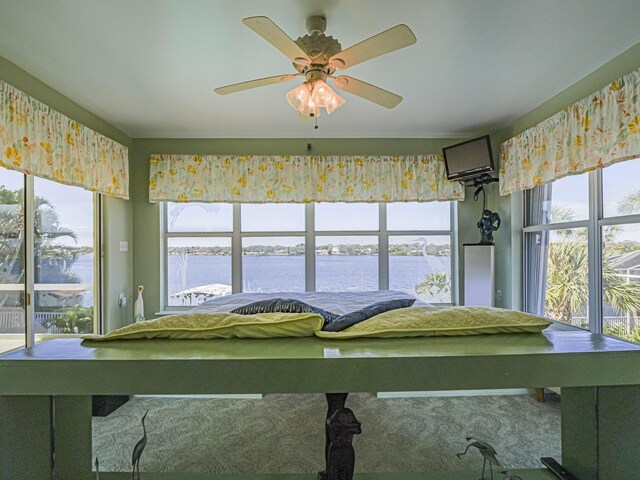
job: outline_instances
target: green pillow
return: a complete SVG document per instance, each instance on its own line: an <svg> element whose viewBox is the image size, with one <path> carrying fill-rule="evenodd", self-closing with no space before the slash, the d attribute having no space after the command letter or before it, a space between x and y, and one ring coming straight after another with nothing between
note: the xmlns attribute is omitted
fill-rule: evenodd
<svg viewBox="0 0 640 480"><path fill-rule="evenodd" d="M511 310L488 307L476 307L454 306L452 307L418 307L397 309L380 314L339 332L315 331L316 336L331 339L344 339L362 337L372 337L391 338L404 337L472 335L498 333L537 333L549 326L552 322L546 319L530 314Z"/></svg>
<svg viewBox="0 0 640 480"><path fill-rule="evenodd" d="M304 337L313 335L315 331L321 329L324 321L320 315L312 313L269 313L250 315L244 315L229 313L188 313L168 316L152 320L132 324L113 331L103 336L95 335L84 336L84 340L106 341L110 340L152 338L188 339L239 338Z"/></svg>

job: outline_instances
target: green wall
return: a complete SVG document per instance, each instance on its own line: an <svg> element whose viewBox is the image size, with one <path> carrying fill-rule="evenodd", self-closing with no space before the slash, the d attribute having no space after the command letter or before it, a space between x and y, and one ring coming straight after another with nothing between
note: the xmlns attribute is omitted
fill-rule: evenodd
<svg viewBox="0 0 640 480"><path fill-rule="evenodd" d="M103 296L103 324L105 333L128 324L133 317L133 297L134 293L133 278L133 213L132 202L103 195L103 279L104 283ZM121 292L127 299L126 307L120 307L118 299ZM126 240L128 247L128 252L119 252L119 243Z"/></svg>
<svg viewBox="0 0 640 480"><path fill-rule="evenodd" d="M117 301L119 292L125 291L132 295L132 252L130 248L128 253L118 253L119 241L126 240L131 247L132 231L132 205L130 201L103 196L103 214L104 218L103 233L103 279L104 283L103 296L104 317L106 330L117 328L120 324L121 313ZM76 121L132 149L132 140L127 135L10 62L0 56L0 79L17 88ZM130 317L132 310L130 306L127 312L122 312L122 318Z"/></svg>

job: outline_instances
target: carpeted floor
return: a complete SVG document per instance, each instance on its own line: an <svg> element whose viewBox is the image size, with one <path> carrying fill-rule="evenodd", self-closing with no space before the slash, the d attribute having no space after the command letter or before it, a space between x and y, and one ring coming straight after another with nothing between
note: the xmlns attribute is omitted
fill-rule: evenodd
<svg viewBox="0 0 640 480"><path fill-rule="evenodd" d="M162 472L181 471L205 473L303 473L319 471L323 467L325 403L324 395L269 395L260 400L242 399L134 398L107 417L93 417L93 455L99 457L101 471L130 471L132 448L142 435L140 419L147 409L148 443L140 463L141 470ZM558 396L553 396L545 403L535 402L533 395L380 399L371 394L352 394L346 402L362 424L362 434L355 437L356 472L400 472L465 469L474 468L483 462L475 449L459 460L454 453L464 451L466 435L473 434L493 444L503 468L538 468L540 456L560 457L560 412Z"/></svg>

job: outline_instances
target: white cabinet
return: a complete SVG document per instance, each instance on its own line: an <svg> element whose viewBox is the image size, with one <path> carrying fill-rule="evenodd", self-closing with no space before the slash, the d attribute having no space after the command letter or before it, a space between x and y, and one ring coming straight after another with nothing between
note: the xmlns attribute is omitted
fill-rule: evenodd
<svg viewBox="0 0 640 480"><path fill-rule="evenodd" d="M494 306L494 299L495 255L495 245L468 244L464 244L464 304L468 306Z"/></svg>

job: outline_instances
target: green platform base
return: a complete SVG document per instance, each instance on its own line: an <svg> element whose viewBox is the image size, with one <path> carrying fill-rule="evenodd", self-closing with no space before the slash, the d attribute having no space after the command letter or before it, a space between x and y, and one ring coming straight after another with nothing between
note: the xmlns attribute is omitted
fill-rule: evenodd
<svg viewBox="0 0 640 480"><path fill-rule="evenodd" d="M257 339L120 341L101 346L81 344L79 339L56 339L0 357L0 480L51 480L55 469L55 480L96 480L92 470L91 396L123 394L206 394L410 391L503 388L528 388L543 385L562 386L561 418L562 464L581 480L636 480L640 471L640 409L640 346L568 327L556 327L540 335L479 335L476 339L452 337L353 340L348 342L328 341L313 337L296 339ZM316 475L212 475L147 473L144 480L314 480ZM356 475L357 480L478 480L481 468L476 471ZM552 474L542 468L517 473L525 480L556 480ZM131 479L131 473L101 474L102 480ZM501 480L503 475L494 471L494 480Z"/></svg>

